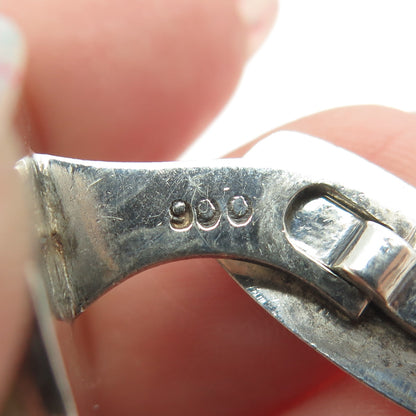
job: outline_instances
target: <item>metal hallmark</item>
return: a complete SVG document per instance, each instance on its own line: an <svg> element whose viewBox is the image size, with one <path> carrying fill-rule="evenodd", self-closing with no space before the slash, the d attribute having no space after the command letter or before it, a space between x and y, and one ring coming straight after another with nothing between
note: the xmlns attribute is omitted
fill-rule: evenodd
<svg viewBox="0 0 416 416"><path fill-rule="evenodd" d="M195 218L197 226L202 230L207 231L213 230L219 225L221 217L223 214L219 205L215 199L203 198L197 202L194 214L192 206L187 202L182 200L177 200L173 201L170 207L171 221L171 229L179 231L188 231L193 224ZM238 227L246 226L252 218L253 214L251 200L247 197L237 195L229 199L226 207L226 216L231 226Z"/></svg>
<svg viewBox="0 0 416 416"><path fill-rule="evenodd" d="M348 372L410 410L416 411L416 258L415 246L416 214L416 189L378 167L340 148L300 133L278 132L258 143L243 159L227 159L200 164L179 162L153 163L123 163L83 161L35 154L21 160L18 168L34 190L39 251L39 265L53 313L59 319L74 319L105 292L128 277L150 266L173 260L198 256L218 257L225 268L260 305L303 340Z"/></svg>

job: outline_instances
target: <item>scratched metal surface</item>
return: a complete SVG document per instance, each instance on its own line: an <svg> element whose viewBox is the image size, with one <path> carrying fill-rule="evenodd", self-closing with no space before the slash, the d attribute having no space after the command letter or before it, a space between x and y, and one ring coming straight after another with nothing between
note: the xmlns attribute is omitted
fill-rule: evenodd
<svg viewBox="0 0 416 416"><path fill-rule="evenodd" d="M40 262L55 315L64 318L73 318L104 292L127 277L145 268L164 262L186 257L209 256L229 257L257 262L287 270L319 288L351 315L357 316L365 305L365 297L353 286L306 257L289 243L285 231L285 216L293 198L306 188L315 187L320 192L340 195L346 202L392 228L400 236L408 240L413 234L415 221L409 207L415 205L416 199L413 188L379 168L341 149L319 140L303 135L286 132L276 140L267 139L277 145L273 153L263 149L260 157L253 157L253 150L248 158L216 161L200 165L174 162L164 163L120 163L80 161L36 154L22 162L20 169L26 173L32 182L37 210L37 229L41 247ZM250 215L239 224L233 217L231 200L236 197L244 198L250 209ZM207 199L213 202L217 210L215 224L205 224L198 211L199 203ZM172 217L172 205L181 200L186 207L188 225L179 228ZM383 182L382 192L373 186ZM352 165L356 175L351 174ZM387 199L385 189L389 190Z"/></svg>
<svg viewBox="0 0 416 416"><path fill-rule="evenodd" d="M190 257L207 256L244 261L225 265L247 292L277 319L308 343L340 366L397 402L415 411L416 357L413 338L396 324L405 325L398 318L395 324L376 308L369 307L358 322L348 320L346 316L358 318L370 299L369 295L307 255L290 241L287 231L292 211L300 199L312 195L328 197L359 218L387 226L414 251L416 190L383 170L346 151L324 142L298 133L280 132L261 142L243 159L233 159L202 163L117 163L82 161L36 154L22 161L19 168L33 186L40 246L39 263L46 285L53 312L59 319L72 319L113 286L141 270L164 262ZM407 279L411 283L406 312L414 319L415 303L415 279ZM272 275L265 273L259 264L274 268ZM292 276L289 280L276 270L286 271Z"/></svg>
<svg viewBox="0 0 416 416"><path fill-rule="evenodd" d="M225 267L249 295L276 319L309 345L356 378L413 412L416 412L416 340L373 306L368 307L359 321L348 320L308 286L299 284L292 276L256 265L229 260L222 263Z"/></svg>

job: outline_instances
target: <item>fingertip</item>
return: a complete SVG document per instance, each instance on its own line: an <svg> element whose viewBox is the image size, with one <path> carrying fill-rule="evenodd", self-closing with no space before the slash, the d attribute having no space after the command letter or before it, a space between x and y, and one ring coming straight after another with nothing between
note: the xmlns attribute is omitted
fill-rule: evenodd
<svg viewBox="0 0 416 416"><path fill-rule="evenodd" d="M393 108L373 105L355 106L337 108L321 112L295 121L279 128L303 132L332 142L364 157L370 161L379 165L410 183L416 184L416 175L414 169L416 150L416 143L414 139L416 131L416 116Z"/></svg>
<svg viewBox="0 0 416 416"><path fill-rule="evenodd" d="M237 8L239 14L247 29L247 56L250 57L256 52L264 41L273 26L277 14L278 4L277 0L236 0Z"/></svg>
<svg viewBox="0 0 416 416"><path fill-rule="evenodd" d="M416 150L416 143L414 139L416 132L416 115L392 108L374 105L358 106L342 107L328 110L298 119L263 135L255 140L230 153L227 157L241 157L250 150L253 145L275 131L284 130L291 130L300 132L324 139L362 156L370 161L379 165L408 182L415 184L416 180L414 169Z"/></svg>
<svg viewBox="0 0 416 416"><path fill-rule="evenodd" d="M181 0L173 3L162 0L151 2L126 0L112 4L97 0L79 1L60 3L49 0L42 0L42 7L29 0L6 0L4 7L20 22L28 38L30 53L28 77L25 94L31 128L30 137L34 150L87 159L156 160L175 158L206 126L223 106L236 86L247 57L248 27L237 11L234 1L195 2L190 0Z"/></svg>

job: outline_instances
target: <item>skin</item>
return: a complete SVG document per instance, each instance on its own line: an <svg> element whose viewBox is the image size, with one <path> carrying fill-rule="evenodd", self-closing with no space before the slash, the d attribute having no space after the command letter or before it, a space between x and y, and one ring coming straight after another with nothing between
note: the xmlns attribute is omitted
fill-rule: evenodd
<svg viewBox="0 0 416 416"><path fill-rule="evenodd" d="M72 325L62 323L58 325L67 359L79 363L69 369L81 415L192 415L245 415L249 416L300 415L405 415L409 413L346 375L291 335L239 289L214 260L193 260L170 264L147 271L115 288L93 305ZM23 141L35 150L73 157L112 160L163 160L175 158L209 122L224 104L235 87L250 51L253 29L236 11L235 2L220 0L201 2L186 0L152 2L125 0L116 3L99 0L60 2L52 0L5 0L1 10L19 22L27 40L29 57L18 120ZM4 400L12 381L25 345L29 318L28 302L23 280L25 263L29 257L23 197L11 168L19 153L13 141L2 142L0 181L1 229L7 232L1 238L0 320L4 336L0 345L0 399ZM371 106L335 109L298 120L284 127L321 137L360 154L415 185L416 116L392 109ZM233 155L242 155L248 149L247 145Z"/></svg>

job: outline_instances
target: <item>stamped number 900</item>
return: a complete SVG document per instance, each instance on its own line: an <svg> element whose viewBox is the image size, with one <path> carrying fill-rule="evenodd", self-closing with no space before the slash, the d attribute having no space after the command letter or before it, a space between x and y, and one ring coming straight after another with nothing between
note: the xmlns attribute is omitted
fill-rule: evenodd
<svg viewBox="0 0 416 416"><path fill-rule="evenodd" d="M172 202L169 212L170 214L170 224L172 229L176 231L185 231L191 228L195 221L197 225L200 229L208 231L216 228L221 218L222 214L220 207L215 199L204 198L199 200L193 207L186 201L178 199ZM230 224L235 227L239 227L247 225L251 220L253 213L251 201L247 196L238 195L230 198L227 203L225 213Z"/></svg>

